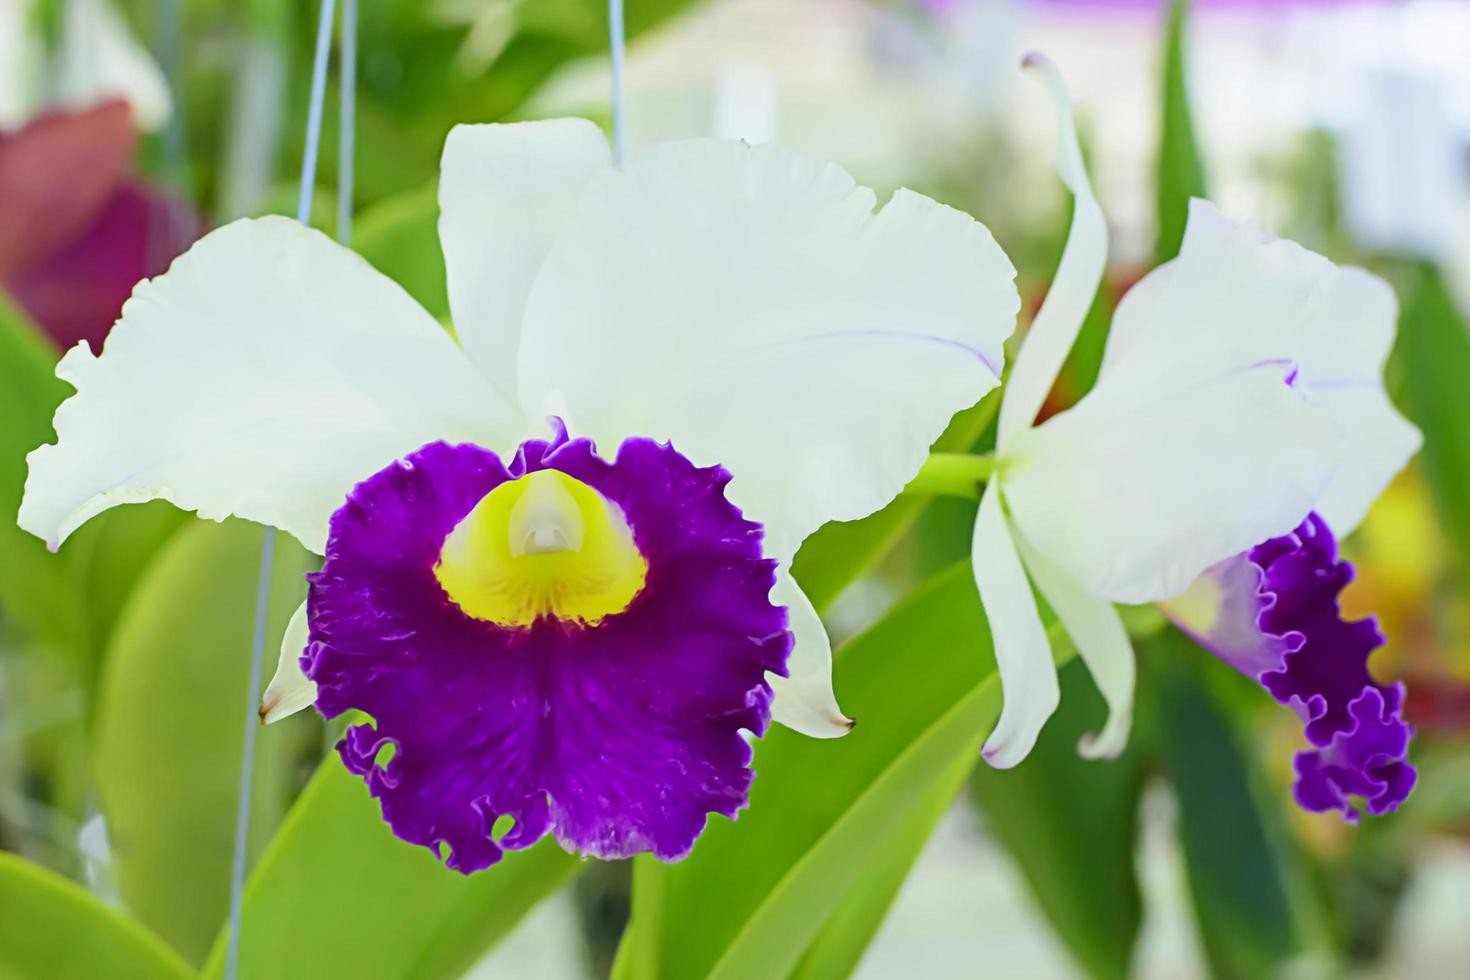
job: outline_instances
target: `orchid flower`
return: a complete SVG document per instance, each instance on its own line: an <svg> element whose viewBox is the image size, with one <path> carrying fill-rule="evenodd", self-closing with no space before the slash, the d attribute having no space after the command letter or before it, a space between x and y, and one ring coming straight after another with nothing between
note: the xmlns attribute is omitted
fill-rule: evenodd
<svg viewBox="0 0 1470 980"><path fill-rule="evenodd" d="M1096 387L1073 408L1033 425L1091 303L1106 260L1106 227L1082 163L1065 89L1050 62L1032 58L1051 86L1059 114L1059 173L1075 199L1073 223L1055 282L1018 354L1000 409L994 474L981 499L973 540L974 577L992 626L1006 704L983 753L993 766L1013 766L1025 757L1059 700L1057 677L1031 584L1055 611L1110 707L1106 726L1079 747L1085 756L1112 756L1125 745L1130 725L1135 669L1130 642L1113 604L1166 601L1165 610L1226 661L1246 672L1301 715L1316 750L1298 759L1298 800L1310 808L1346 807L1343 792L1366 795L1374 811L1401 801L1413 777L1403 760L1409 732L1398 715L1402 693L1376 684L1366 670L1367 655L1381 640L1372 623L1341 623L1336 598L1352 571L1337 559L1331 531L1346 535L1421 444L1420 434L1389 403L1380 374L1394 335L1396 303L1387 283L1359 269L1341 268L1300 247L1230 222L1205 201L1193 201L1181 255L1147 275L1125 296L1115 315Z"/></svg>
<svg viewBox="0 0 1470 980"><path fill-rule="evenodd" d="M950 417L994 387L1019 303L1012 267L984 227L966 215L904 190L882 208L842 170L778 148L707 139L661 144L614 169L606 139L589 121L569 120L454 128L444 150L439 197L454 339L396 285L327 237L280 217L237 221L208 235L129 300L100 357L78 344L57 369L78 391L56 412L57 443L33 452L20 524L57 547L82 522L111 506L161 497L210 519L236 515L284 530L325 559L291 625L261 713L269 721L313 702L328 718L359 709L374 721L349 728L338 752L381 801L384 817L401 838L436 850L447 843L449 866L469 873L553 831L564 847L608 859L648 850L669 861L687 854L711 811L733 817L746 803L752 751L741 730L760 736L772 718L813 737L842 736L851 725L833 695L829 639L788 569L799 543L825 521L859 518L883 506L913 477Z"/></svg>

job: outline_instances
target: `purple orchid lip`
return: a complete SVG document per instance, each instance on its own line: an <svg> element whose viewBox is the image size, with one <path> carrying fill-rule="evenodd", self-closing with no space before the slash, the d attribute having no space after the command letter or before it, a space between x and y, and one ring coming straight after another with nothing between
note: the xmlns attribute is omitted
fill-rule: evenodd
<svg viewBox="0 0 1470 980"><path fill-rule="evenodd" d="M528 847L550 831L568 849L607 859L649 851L668 861L687 855L711 812L733 818L746 805L752 750L742 732L765 733L772 695L765 672L783 673L792 642L784 608L770 604L776 564L761 554L761 531L723 497L729 474L720 467L699 469L669 446L642 439L625 440L612 463L598 458L589 440L568 438L563 428L552 441L525 442L509 465L479 446L432 443L359 484L332 519L324 568L310 578L310 642L301 664L318 686L317 706L327 718L355 708L373 717L374 725L354 725L337 747L347 768L364 778L397 836L435 851L448 844L448 866L467 874L496 863L504 850ZM591 625L547 617L514 629L468 615L447 596L433 571L446 537L482 498L505 482L549 467L582 482L622 510L647 566L646 584L626 608Z"/></svg>
<svg viewBox="0 0 1470 980"><path fill-rule="evenodd" d="M1294 796L1303 808L1316 812L1338 809L1352 823L1361 815L1349 797L1361 797L1370 815L1396 810L1412 791L1417 773L1406 757L1413 730L1402 718L1403 686L1379 684L1368 670L1369 656L1385 642L1373 619L1346 623L1340 616L1338 596L1354 576L1352 564L1338 559L1336 541L1326 523L1314 513L1292 533L1269 540L1208 570L1186 595L1164 605L1171 618L1203 646L1256 681L1303 720L1305 736L1313 748L1296 754Z"/></svg>

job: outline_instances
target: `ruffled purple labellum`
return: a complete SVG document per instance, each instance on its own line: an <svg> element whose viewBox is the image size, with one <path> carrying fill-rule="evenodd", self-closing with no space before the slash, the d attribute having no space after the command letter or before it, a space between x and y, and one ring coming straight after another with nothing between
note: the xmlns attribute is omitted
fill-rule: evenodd
<svg viewBox="0 0 1470 980"><path fill-rule="evenodd" d="M1269 540L1208 570L1184 595L1163 605L1170 617L1208 649L1264 686L1279 702L1292 708L1303 719L1307 739L1314 747L1295 756L1295 799L1306 809L1317 812L1338 809L1353 823L1360 815L1348 797L1362 797L1371 815L1394 810L1411 792L1417 774L1405 758L1412 731L1401 715L1405 689L1376 683L1368 669L1368 658L1385 641L1373 619L1345 623L1337 599L1354 574L1351 564L1338 559L1335 539L1324 521L1314 513L1292 533Z"/></svg>
<svg viewBox="0 0 1470 980"><path fill-rule="evenodd" d="M608 464L586 439L569 440L563 429L552 442L526 442L508 466L486 448L432 443L359 484L332 518L324 568L310 578L310 639L302 667L318 687L317 707L328 717L359 708L376 723L351 727L338 747L347 768L364 778L397 836L439 852L448 844L447 865L466 874L498 862L504 849L527 848L551 830L568 850L609 859L650 851L666 861L686 856L711 812L733 818L746 804L752 751L742 731L763 735L771 714L767 670L784 675L791 641L784 608L770 604L776 564L761 554L761 530L724 498L729 475L722 467L697 468L668 445L630 438ZM500 570L521 568L507 555L577 559L577 549L617 548L616 527L631 533L631 566L609 576L632 584L607 586L595 568L576 581L510 581L522 573L460 565L487 546L478 535L492 525L511 528ZM555 515L575 497L593 508L587 523L556 524ZM609 608L593 609L586 596L611 596Z"/></svg>

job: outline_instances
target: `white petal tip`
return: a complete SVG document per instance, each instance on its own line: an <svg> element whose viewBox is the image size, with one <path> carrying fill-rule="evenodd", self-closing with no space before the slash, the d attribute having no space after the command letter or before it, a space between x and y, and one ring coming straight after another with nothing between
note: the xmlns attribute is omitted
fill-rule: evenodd
<svg viewBox="0 0 1470 980"><path fill-rule="evenodd" d="M1020 64L1022 69L1035 70L1055 70L1055 66L1049 57L1039 51L1029 51L1022 56Z"/></svg>
<svg viewBox="0 0 1470 980"><path fill-rule="evenodd" d="M311 685L310 691L285 693L267 690L261 701L258 711L261 724L268 725L292 715L312 705L315 699L315 686Z"/></svg>
<svg viewBox="0 0 1470 980"><path fill-rule="evenodd" d="M1014 767L1024 760L1029 750L1018 751L1012 742L1006 741L997 744L987 743L982 749L982 757L992 768L1001 769L1009 769Z"/></svg>
<svg viewBox="0 0 1470 980"><path fill-rule="evenodd" d="M1117 713L1110 719L1101 732L1083 735L1079 740L1077 747L1078 754L1083 758L1091 760L1107 760L1117 758L1127 746L1131 730L1131 709L1125 708L1121 713Z"/></svg>
<svg viewBox="0 0 1470 980"><path fill-rule="evenodd" d="M809 737L820 739L834 739L846 736L856 726L856 721L841 715L827 715L820 717L808 717L800 720L792 719L779 719L784 725Z"/></svg>
<svg viewBox="0 0 1470 980"><path fill-rule="evenodd" d="M1126 738L1110 738L1104 737L1104 733L1084 735L1080 738L1077 747L1078 754L1083 758L1091 760L1105 760L1117 758L1126 746Z"/></svg>

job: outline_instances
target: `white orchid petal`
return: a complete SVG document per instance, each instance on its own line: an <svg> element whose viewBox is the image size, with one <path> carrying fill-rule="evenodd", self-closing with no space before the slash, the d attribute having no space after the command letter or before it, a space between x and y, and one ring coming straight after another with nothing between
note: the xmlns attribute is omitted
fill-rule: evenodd
<svg viewBox="0 0 1470 980"><path fill-rule="evenodd" d="M592 181L563 227L531 292L521 347L521 396L528 415L561 406L574 433L594 437L607 449L631 434L671 439L680 452L703 464L721 463L734 474L730 498L765 526L770 554L789 559L802 539L826 520L860 518L886 504L915 473L954 412L973 404L997 383L1003 345L1019 305L1012 268L985 228L966 215L902 190L875 216L873 195L839 169L775 147L709 139L660 145Z"/></svg>
<svg viewBox="0 0 1470 980"><path fill-rule="evenodd" d="M601 131L589 120L569 118L508 124L457 125L450 131L443 150L439 188L440 214L439 231L445 257L450 308L459 342L501 393L514 403L517 389L517 351L526 296L557 231L587 180L611 165L609 146Z"/></svg>
<svg viewBox="0 0 1470 980"><path fill-rule="evenodd" d="M826 628L810 601L787 570L781 569L771 595L772 602L787 606L788 627L796 641L788 661L788 677L767 674L775 695L772 707L772 719L791 729L816 738L833 738L847 735L854 723L840 710L833 689L831 643Z"/></svg>
<svg viewBox="0 0 1470 980"><path fill-rule="evenodd" d="M1358 269L1341 268L1291 242L1268 239L1259 229L1230 222L1205 201L1194 201L1181 255L1149 275L1119 304L1098 384L1083 402L1019 439L1006 460L1007 498L1013 517L1033 545L1081 581L1092 595L1120 602L1154 601L1178 595L1204 568L1289 530L1316 508L1341 534L1352 529L1368 505L1419 446L1419 435L1391 406L1383 389L1382 366L1393 337L1396 305L1386 283Z"/></svg>
<svg viewBox="0 0 1470 980"><path fill-rule="evenodd" d="M997 443L1000 452L1006 451L1017 436L1031 426L1064 363L1091 306L1107 262L1107 230L1103 214L1094 195L1080 151L1072 108L1063 80L1052 62L1041 55L1028 55L1024 65L1039 72L1050 90L1057 112L1057 167L1060 178L1074 196L1073 218L1061 262L1041 308L1026 335L1008 381L999 415Z"/></svg>
<svg viewBox="0 0 1470 980"><path fill-rule="evenodd" d="M56 79L57 95L62 104L74 109L88 109L107 99L120 98L128 102L138 126L145 130L157 130L167 121L172 111L172 101L164 74L147 50L131 33L126 22L108 0L66 0L62 22L60 61Z"/></svg>
<svg viewBox="0 0 1470 980"><path fill-rule="evenodd" d="M300 659L309 640L309 627L307 613L307 604L304 600L291 617L282 640L277 669L262 697L259 713L262 723L269 724L294 714L312 705L316 698L316 685L305 676L300 665Z"/></svg>
<svg viewBox="0 0 1470 980"><path fill-rule="evenodd" d="M1206 567L1296 526L1320 498L1347 448L1337 428L1284 381L1288 367L1271 364L1224 373L1212 379L1175 380L1144 365L1099 384L1081 403L1022 436L1006 464L1004 489L1013 520L1030 543L1076 578L1091 595L1117 602L1142 603L1176 596Z"/></svg>
<svg viewBox="0 0 1470 980"><path fill-rule="evenodd" d="M1113 320L1098 384L1125 364L1146 357L1170 362L1176 371L1202 376L1272 360L1297 366L1299 379L1308 384L1377 381L1393 339L1397 308L1391 289L1379 278L1356 268L1340 267L1291 241L1271 239L1253 224L1231 222L1206 200L1194 199L1180 255L1147 275L1124 297Z"/></svg>
<svg viewBox="0 0 1470 980"><path fill-rule="evenodd" d="M1345 434L1353 447L1315 508L1339 539L1351 533L1394 476L1402 470L1422 445L1422 433L1394 408L1383 383L1383 367L1393 345L1399 305L1391 287L1381 278L1358 268L1345 267L1336 271L1306 352L1301 357L1301 383L1306 393Z"/></svg>
<svg viewBox="0 0 1470 980"><path fill-rule="evenodd" d="M1078 746L1079 753L1088 758L1114 758L1126 747L1131 727L1136 671L1134 655L1126 630L1117 612L1110 603L1093 597L1062 568L1018 537L1017 543L1027 570L1040 592L1056 613L1078 651L1108 707L1108 718L1101 732L1084 736Z"/></svg>
<svg viewBox="0 0 1470 980"><path fill-rule="evenodd" d="M981 751L989 765L1008 769L1020 763L1030 752L1044 724L1058 706L1060 693L1050 647L1025 571L1018 556L1001 503L1001 492L992 483L983 494L974 529L972 556L974 576L989 623L1004 694L1004 704L997 724Z"/></svg>
<svg viewBox="0 0 1470 980"><path fill-rule="evenodd" d="M1331 388L1319 387L1311 390L1319 406L1346 434L1353 448L1314 507L1339 539L1351 533L1393 478L1419 450L1424 440L1420 431L1397 411L1381 384L1350 384Z"/></svg>
<svg viewBox="0 0 1470 980"><path fill-rule="evenodd" d="M58 443L34 450L18 523L57 547L81 522L114 505L162 498L216 520L232 514L280 528L320 554L329 518L355 484L394 460L435 439L470 441L505 451L522 425L436 323L403 290L330 238L282 217L233 222L200 240L163 275L136 287L98 358L83 343L62 358L57 375L78 389L55 414Z"/></svg>

